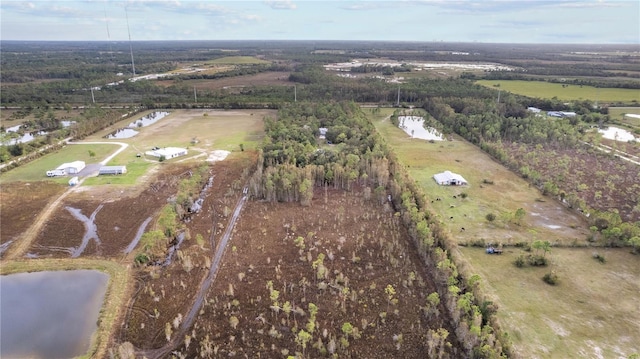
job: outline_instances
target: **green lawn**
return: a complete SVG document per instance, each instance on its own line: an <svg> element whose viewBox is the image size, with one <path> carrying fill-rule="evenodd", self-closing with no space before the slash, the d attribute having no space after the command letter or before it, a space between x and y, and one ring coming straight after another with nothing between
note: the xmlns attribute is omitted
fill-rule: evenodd
<svg viewBox="0 0 640 359"><path fill-rule="evenodd" d="M76 144L72 145L68 145L57 151L46 155L29 163L11 170L0 175L0 183L16 181L31 181L50 180L62 183L68 183L69 177L53 178L46 177L46 171L57 168L61 164L78 160L85 161L87 164L92 163L97 163L101 161L119 148L119 145L107 145L109 144L93 145ZM95 155L91 156L89 150L91 150Z"/></svg>
<svg viewBox="0 0 640 359"><path fill-rule="evenodd" d="M637 305L637 296L640 291L640 258L629 254L627 250L601 250L608 262L602 265L590 256L595 249L553 247L549 257L551 264L548 268L517 268L511 263L522 252L518 247L507 246L502 256L484 254L484 248L472 247L459 247L465 266L470 272L481 275L484 290L499 306L498 316L502 326L512 338L518 358L602 358L625 357L640 350L631 333L640 333L640 309ZM540 239L563 245L587 245L588 226L584 220L549 198L542 197L538 190L493 160L476 147L455 136L453 141L431 143L411 138L387 120L393 109L383 109L377 114L367 109L378 131L393 149L412 176L422 187L430 201L428 205L459 244L469 244L481 239L487 242L512 244ZM447 169L460 174L470 183L465 187L438 186L432 178L433 174ZM552 269L560 277L560 284L554 287L542 282L542 276ZM519 207L525 209L526 215L520 224L514 223L513 214ZM491 224L485 219L486 213L495 213L499 218ZM468 196L465 200L458 195L464 191ZM482 183L484 179L491 180L493 184Z"/></svg>
<svg viewBox="0 0 640 359"><path fill-rule="evenodd" d="M105 184L118 185L131 185L136 184L137 180L147 172L150 167L154 165L154 163L145 161L142 159L134 159L125 164L127 168L127 173L122 175L106 175L87 178L82 185L101 185ZM120 166L122 163L118 163Z"/></svg>
<svg viewBox="0 0 640 359"><path fill-rule="evenodd" d="M480 80L475 83L498 90L497 84L503 90L526 96L542 98L551 98L555 97L561 100L571 101L572 100L590 100L594 102L640 102L640 91L633 89L611 88L597 88L589 86L585 86L566 84L554 83L542 81L502 80Z"/></svg>

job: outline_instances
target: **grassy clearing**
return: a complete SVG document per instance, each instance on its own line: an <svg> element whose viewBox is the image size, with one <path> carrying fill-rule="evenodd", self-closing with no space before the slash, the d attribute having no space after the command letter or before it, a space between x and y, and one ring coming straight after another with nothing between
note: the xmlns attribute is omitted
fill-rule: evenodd
<svg viewBox="0 0 640 359"><path fill-rule="evenodd" d="M124 310L130 289L128 285L130 276L130 268L113 261L78 258L79 259L37 259L6 261L0 267L0 276L14 273L44 271L91 269L102 271L109 275L109 281L98 322L98 328L91 338L91 344L88 352L79 358L102 358L107 357L107 349L110 341L115 331L115 326Z"/></svg>
<svg viewBox="0 0 640 359"><path fill-rule="evenodd" d="M481 85L493 88L497 85L504 90L518 94L532 97L545 98L551 98L556 97L561 100L571 101L572 100L587 100L603 102L640 102L640 91L632 89L612 88L597 88L589 86L585 86L566 84L554 83L542 81L500 80L482 80L475 82Z"/></svg>
<svg viewBox="0 0 640 359"><path fill-rule="evenodd" d="M93 144L91 145L76 144L72 145L68 145L57 151L46 155L34 161L11 170L0 175L0 183L16 181L31 181L50 180L62 183L67 183L68 177L53 179L46 177L46 171L53 169L64 163L80 160L88 163L97 163L119 148L119 146L105 144L97 145ZM92 151L95 155L92 157L88 151Z"/></svg>
<svg viewBox="0 0 640 359"><path fill-rule="evenodd" d="M471 247L458 247L468 270L481 276L484 290L500 308L498 315L503 327L511 336L519 357L534 358L577 357L594 358L625 357L640 350L631 333L640 333L640 309L635 301L640 288L638 258L623 250L600 250L607 260L603 265L591 257L595 249L579 248L553 248L549 254L550 264L547 268L516 268L512 263L522 250L515 247L506 247L503 255L486 255L483 248ZM494 161L477 148L456 137L454 141L430 143L422 140L412 139L385 119L394 110L386 109L371 116L378 130L391 146L430 199L442 198L429 204L458 243L470 243L482 239L486 242L513 244L521 241L548 240L553 244L572 245L587 245L588 228L582 219L553 201L543 197L523 180ZM432 174L446 169L461 174L470 182L469 187L442 187L435 184ZM552 270L559 276L560 284L551 286L542 281L542 276ZM515 224L512 214L519 208L525 208L526 216L520 224ZM484 217L490 212L499 216L492 224ZM462 192L469 194L467 199L452 198ZM484 179L491 180L494 184L483 183Z"/></svg>
<svg viewBox="0 0 640 359"><path fill-rule="evenodd" d="M410 138L405 132L393 126L385 117L391 114L391 109L380 113L374 120L377 129L392 146L402 162L408 169L414 179L420 184L431 201L431 208L447 226L461 244L482 239L487 242L512 244L542 239L550 240L556 243L570 244L574 242L583 242L588 233L581 219L563 208L550 199L543 198L537 189L529 186L524 180L499 164L476 147L454 135L454 141L436 141L432 143L423 140ZM469 186L462 187L437 185L433 179L433 175L446 170L460 174L469 182ZM523 208L527 214L519 224L514 221L513 216L518 208ZM484 218L491 212L498 218L490 223ZM463 192L468 196L464 199L460 197ZM494 183L486 185L485 180ZM556 220L562 217L562 223Z"/></svg>
<svg viewBox="0 0 640 359"><path fill-rule="evenodd" d="M640 291L640 269L638 256L631 255L626 249L607 250L564 248L553 248L548 255L551 265L546 268L516 268L512 263L522 250L510 248L501 256L485 254L481 248L461 248L462 255L470 261L475 272L485 279L484 289L492 295L499 306L498 317L511 336L520 357L557 358L581 357L586 358L625 358L633 353L640 353L640 347L633 333L640 333L640 309L637 304L637 295ZM542 281L542 276L552 269L559 277L559 285L551 286ZM604 265L591 257L596 250L606 258Z"/></svg>
<svg viewBox="0 0 640 359"><path fill-rule="evenodd" d="M620 122L626 124L635 129L640 129L640 118L632 118L623 116L626 114L640 114L640 107L609 107L609 115L612 119Z"/></svg>
<svg viewBox="0 0 640 359"><path fill-rule="evenodd" d="M138 159L139 160L133 160L126 164L127 168L127 173L122 175L100 176L87 178L82 185L103 185L107 184L112 185L132 185L137 183L139 178L140 178L154 165L153 163Z"/></svg>
<svg viewBox="0 0 640 359"><path fill-rule="evenodd" d="M248 56L228 56L226 57L220 58L205 62L208 64L267 64L271 62L263 60L254 57Z"/></svg>

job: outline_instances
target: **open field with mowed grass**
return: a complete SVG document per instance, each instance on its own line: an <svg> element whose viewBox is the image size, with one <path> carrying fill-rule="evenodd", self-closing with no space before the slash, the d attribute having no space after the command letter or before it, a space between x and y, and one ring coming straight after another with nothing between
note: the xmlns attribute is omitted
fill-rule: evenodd
<svg viewBox="0 0 640 359"><path fill-rule="evenodd" d="M0 183L19 181L29 182L33 181L48 180L66 184L71 176L56 178L50 178L46 176L46 171L54 169L64 163L80 160L88 164L93 163L98 163L121 147L116 144L83 144L79 144L67 145L61 149L4 173L0 174ZM94 156L89 155L91 150Z"/></svg>
<svg viewBox="0 0 640 359"><path fill-rule="evenodd" d="M243 110L235 111L213 110L174 110L166 117L151 126L135 129L141 132L132 138L108 140L104 137L117 129L126 127L131 121L142 117L145 113L130 117L75 144L66 146L62 149L2 174L0 178L0 182L48 180L66 184L70 177L48 178L45 173L63 163L78 160L84 161L88 164L100 162L119 148L116 141L129 144L127 148L110 161L107 165L127 165L128 174L120 176L103 176L86 179L85 185L116 184L129 185L133 184L153 167L160 164L155 157L144 156L144 152L154 147L180 147L188 149L188 155L166 161L175 162L195 159L201 161L205 160L213 150L225 150L233 153L241 151L240 144L246 150L256 149L263 137L263 119L268 116L276 117L276 112L269 110ZM83 142L105 142L105 144L83 144ZM89 150L93 151L94 157L90 156ZM143 157L135 157L139 152Z"/></svg>
<svg viewBox="0 0 640 359"><path fill-rule="evenodd" d="M436 141L432 143L423 140L410 138L405 132L393 126L387 118L393 110L383 111L373 119L377 129L392 147L402 162L408 169L415 181L421 185L431 202L431 208L453 233L459 243L466 243L483 239L486 242L512 244L540 239L562 244L585 243L589 232L586 222L577 214L568 210L553 200L542 196L536 188L529 186L527 182L498 163L479 149L454 134L454 141ZM469 186L462 187L437 185L433 178L434 174L446 170L460 174L469 182ZM520 223L514 222L513 215L521 207L527 213ZM490 212L496 216L496 220L490 223L485 218ZM463 199L460 195L464 192L468 197ZM494 184L482 183L486 180Z"/></svg>
<svg viewBox="0 0 640 359"><path fill-rule="evenodd" d="M551 263L545 268L518 268L512 263L523 250L516 248L508 248L503 255L487 255L482 248L459 248L463 256L469 260L474 271L483 278L483 290L488 293L499 306L498 317L503 327L509 332L519 356L523 358L625 358L634 353L640 353L640 343L637 339L640 328L640 309L636 297L640 291L640 268L638 256L630 254L628 249L562 248L554 248L546 255ZM559 284L551 286L542 281L542 276L552 270L559 276ZM604 256L607 262L601 263L592 257L595 251Z"/></svg>
<svg viewBox="0 0 640 359"><path fill-rule="evenodd" d="M640 130L640 118L625 117L626 114L636 114L640 115L640 107L609 107L609 115L611 119L618 121L627 125L636 130Z"/></svg>
<svg viewBox="0 0 640 359"><path fill-rule="evenodd" d="M541 268L516 268L512 262L523 250L508 245L503 256L485 254L484 248L459 247L467 269L482 276L484 290L499 306L498 316L503 327L511 335L516 352L523 358L566 358L570 357L593 358L624 357L640 350L630 334L640 332L640 311L635 298L640 290L640 259L624 250L599 250L608 261L603 265L590 256L597 249L553 247L549 254L550 266ZM454 135L454 140L430 143L424 140L412 139L387 119L394 109L383 109L380 113L370 115L377 129L390 145L432 202L431 207L459 244L478 242L511 244L536 240L547 240L554 244L586 246L589 232L585 220L553 200L543 197L536 188L529 187L528 183L493 160L479 149ZM461 174L471 184L465 187L437 186L432 175L445 170ZM556 286L551 286L542 281L542 276L552 270L558 274L560 283ZM527 213L521 223L516 223L512 215L520 207ZM487 213L495 213L497 218L492 224L485 219ZM461 199L459 193L467 193L467 199ZM485 178L494 184L482 183Z"/></svg>
<svg viewBox="0 0 640 359"><path fill-rule="evenodd" d="M510 92L531 97L544 98L551 98L556 97L561 100L569 101L574 100L586 100L602 102L640 102L640 91L634 89L612 88L599 88L569 84L553 83L542 81L500 80L481 80L476 82L481 85L496 89L501 89Z"/></svg>

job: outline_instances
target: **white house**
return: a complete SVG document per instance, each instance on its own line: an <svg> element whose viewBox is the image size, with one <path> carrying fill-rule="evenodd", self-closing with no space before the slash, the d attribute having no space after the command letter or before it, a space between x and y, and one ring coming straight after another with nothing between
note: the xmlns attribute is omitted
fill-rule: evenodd
<svg viewBox="0 0 640 359"><path fill-rule="evenodd" d="M169 159L181 156L187 155L188 150L183 148L169 147L157 149L150 151L146 151L145 154L151 156L161 158L159 157L164 157L164 159Z"/></svg>
<svg viewBox="0 0 640 359"><path fill-rule="evenodd" d="M114 175L125 174L127 171L126 166L122 165L120 166L102 166L99 170L99 175Z"/></svg>
<svg viewBox="0 0 640 359"><path fill-rule="evenodd" d="M321 139L325 139L326 137L327 131L328 133L328 128L324 128L323 127L319 128L319 138Z"/></svg>
<svg viewBox="0 0 640 359"><path fill-rule="evenodd" d="M466 185L469 183L460 175L449 171L445 171L441 173L434 174L433 179L440 185Z"/></svg>

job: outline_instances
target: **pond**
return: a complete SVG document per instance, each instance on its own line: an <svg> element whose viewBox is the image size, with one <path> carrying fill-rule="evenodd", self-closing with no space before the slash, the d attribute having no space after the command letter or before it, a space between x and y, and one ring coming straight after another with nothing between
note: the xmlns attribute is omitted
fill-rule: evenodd
<svg viewBox="0 0 640 359"><path fill-rule="evenodd" d="M403 130L408 134L414 138L429 140L440 141L444 140L443 136L435 129L430 127L425 129L424 124L424 118L419 116L399 116L398 119L399 123L399 127Z"/></svg>
<svg viewBox="0 0 640 359"><path fill-rule="evenodd" d="M134 130L130 128L122 128L113 132L106 136L105 137L105 138L110 139L121 139L130 138L136 136L139 132Z"/></svg>
<svg viewBox="0 0 640 359"><path fill-rule="evenodd" d="M170 114L168 113L170 112L163 111L159 111L157 112L153 112L135 121L130 123L128 126L130 128L145 127L151 125L160 120Z"/></svg>
<svg viewBox="0 0 640 359"><path fill-rule="evenodd" d="M95 270L74 270L72 271L51 271L13 274L0 276L0 289L2 293L2 301L0 307L0 358L69 358L81 355L88 351L92 334L97 330L97 321L108 283L108 275Z"/></svg>

